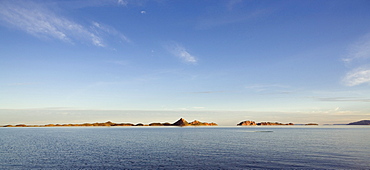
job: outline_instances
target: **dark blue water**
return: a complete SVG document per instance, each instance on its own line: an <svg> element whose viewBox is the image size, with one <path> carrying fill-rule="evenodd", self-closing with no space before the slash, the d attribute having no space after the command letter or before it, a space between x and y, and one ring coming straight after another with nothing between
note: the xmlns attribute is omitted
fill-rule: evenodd
<svg viewBox="0 0 370 170"><path fill-rule="evenodd" d="M306 127L295 126L293 127L162 127L74 127L28 128L0 128L0 169L259 169L370 169L370 126L350 126Z"/></svg>

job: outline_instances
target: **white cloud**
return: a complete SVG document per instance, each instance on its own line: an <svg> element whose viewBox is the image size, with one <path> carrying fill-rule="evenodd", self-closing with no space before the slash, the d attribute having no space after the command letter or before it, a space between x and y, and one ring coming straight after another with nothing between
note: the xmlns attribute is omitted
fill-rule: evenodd
<svg viewBox="0 0 370 170"><path fill-rule="evenodd" d="M75 0L71 1L59 1L55 3L53 0L53 3L60 5L61 5L66 8L73 9L87 8L94 7L110 6L114 6L127 7L128 4L141 4L136 1L133 1L129 2L129 0L89 0L88 2L83 0ZM41 0L40 2L42 2Z"/></svg>
<svg viewBox="0 0 370 170"><path fill-rule="evenodd" d="M93 28L93 29L96 33L97 34L101 36L105 35L105 37L111 37L110 39L114 38L118 38L121 41L130 43L132 41L129 39L124 35L112 27L96 22L92 22Z"/></svg>
<svg viewBox="0 0 370 170"><path fill-rule="evenodd" d="M370 84L370 67L368 66L370 57L370 33L362 37L356 42L351 45L350 46L348 56L342 59L342 60L347 66L352 67L352 70L347 73L343 79L344 84L348 86L354 86L366 83Z"/></svg>
<svg viewBox="0 0 370 170"><path fill-rule="evenodd" d="M185 62L195 64L197 63L197 58L189 53L185 48L177 43L173 43L167 46L166 47L169 52L183 60Z"/></svg>
<svg viewBox="0 0 370 170"><path fill-rule="evenodd" d="M359 85L365 83L369 83L370 85L370 69L368 68L357 68L348 73L347 74L343 80L346 85L349 86L354 86Z"/></svg>
<svg viewBox="0 0 370 170"><path fill-rule="evenodd" d="M347 57L342 60L347 63L351 62L355 60L364 59L369 59L370 57L370 34L368 34L362 37L362 38L352 45L351 45L349 49L349 53Z"/></svg>
<svg viewBox="0 0 370 170"><path fill-rule="evenodd" d="M41 6L34 4L30 3L26 4L16 3L12 3L8 1L2 1L0 8L0 19L6 22L11 25L19 28L20 29L36 36L39 35L45 35L65 41L70 41L66 34L59 27L70 26L72 29L78 27L62 18L58 18L54 16L52 12L41 8Z"/></svg>
<svg viewBox="0 0 370 170"><path fill-rule="evenodd" d="M105 45L104 44L99 37L93 34L90 34L91 38L93 44L97 46L104 47Z"/></svg>
<svg viewBox="0 0 370 170"><path fill-rule="evenodd" d="M370 102L370 99L366 98L350 97L323 97L325 98L321 97L316 98L315 99L320 101L335 102Z"/></svg>
<svg viewBox="0 0 370 170"><path fill-rule="evenodd" d="M126 6L128 3L128 2L123 0L119 0L117 1L118 5Z"/></svg>
<svg viewBox="0 0 370 170"><path fill-rule="evenodd" d="M35 3L31 1L0 1L0 23L12 27L19 29L39 38L55 39L73 44L77 42L86 42L94 45L100 47L105 47L107 46L102 36L100 35L102 31L118 37L127 42L130 42L125 36L114 29L106 26L99 25L98 23L94 23L95 28L99 28L99 31L90 29L92 27L86 27L67 18L59 15L54 12L51 8L51 6L47 6L44 4L39 3Z"/></svg>
<svg viewBox="0 0 370 170"><path fill-rule="evenodd" d="M141 11L141 14L146 14L146 11Z"/></svg>

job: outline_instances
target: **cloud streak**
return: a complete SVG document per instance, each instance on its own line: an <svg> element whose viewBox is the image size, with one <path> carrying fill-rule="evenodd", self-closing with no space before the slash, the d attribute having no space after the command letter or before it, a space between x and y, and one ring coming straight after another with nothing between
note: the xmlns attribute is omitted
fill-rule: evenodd
<svg viewBox="0 0 370 170"><path fill-rule="evenodd" d="M317 100L321 101L336 102L370 102L370 99L361 98L347 97L331 97L329 98L317 98Z"/></svg>
<svg viewBox="0 0 370 170"><path fill-rule="evenodd" d="M342 81L343 81L346 86L358 86L356 85L366 84L366 83L370 85L370 68L368 64L369 63L370 55L370 33L369 33L356 42L350 46L348 56L342 60L346 65L350 65L354 68L346 74Z"/></svg>
<svg viewBox="0 0 370 170"><path fill-rule="evenodd" d="M89 0L88 3L86 1L82 0L75 0L71 1L60 1L57 3L64 7L71 9L77 9L93 7L111 6L122 7L127 7L129 3L130 4L135 4L136 2L137 1L123 0Z"/></svg>
<svg viewBox="0 0 370 170"><path fill-rule="evenodd" d="M196 64L198 62L197 58L189 53L186 48L177 43L173 43L171 44L166 46L166 48L170 53L179 58L185 62L187 63Z"/></svg>
<svg viewBox="0 0 370 170"><path fill-rule="evenodd" d="M104 34L106 38L107 37L109 36L118 38L120 42L125 42L129 43L132 41L123 34L118 31L112 27L96 22L92 22L92 29L99 35L104 36L101 34Z"/></svg>
<svg viewBox="0 0 370 170"><path fill-rule="evenodd" d="M256 85L247 86L244 88L251 89L252 89L256 91L257 92L262 92L271 90L280 89L285 89L289 88L289 86L277 84L254 84Z"/></svg>
<svg viewBox="0 0 370 170"><path fill-rule="evenodd" d="M126 6L128 3L128 2L123 0L119 0L117 1L118 5Z"/></svg>
<svg viewBox="0 0 370 170"><path fill-rule="evenodd" d="M368 68L357 68L347 73L344 79L343 78L344 83L348 86L354 86L366 83L370 84L370 69Z"/></svg>
<svg viewBox="0 0 370 170"><path fill-rule="evenodd" d="M370 33L361 38L356 42L350 46L349 51L349 52L346 58L343 59L344 62L349 63L355 61L353 60L366 59L370 59Z"/></svg>
<svg viewBox="0 0 370 170"><path fill-rule="evenodd" d="M107 32L115 36L117 35L127 42L130 42L124 35L113 29L106 27L101 27L98 29L100 32L95 31L88 27L82 25L55 13L54 10L51 10L50 6L46 6L45 4L35 3L31 1L0 1L0 20L2 24L11 27L16 28L20 30L28 33L39 38L46 39L56 39L65 42L73 44L77 42L86 42L95 46L102 47L106 47L107 45L104 41L103 37L98 34L101 32Z"/></svg>

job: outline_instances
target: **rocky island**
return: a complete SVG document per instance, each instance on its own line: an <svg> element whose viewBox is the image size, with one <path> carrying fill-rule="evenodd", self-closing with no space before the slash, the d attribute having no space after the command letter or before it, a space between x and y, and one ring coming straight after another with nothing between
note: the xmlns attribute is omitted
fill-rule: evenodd
<svg viewBox="0 0 370 170"><path fill-rule="evenodd" d="M212 122L210 123L202 122L195 120L192 122L188 123L185 119L182 118L180 119L172 125L177 126L217 126L217 124Z"/></svg>
<svg viewBox="0 0 370 170"><path fill-rule="evenodd" d="M110 121L108 121L104 123L93 123L73 124L56 124L36 125L27 125L23 124L13 125L6 125L2 127L62 127L81 126L85 127L88 126L217 126L217 124L212 122L212 123L201 122L196 120L193 120L195 121L188 123L185 119L181 118L179 120L174 123L152 123L145 125L147 124L137 123L139 124L125 123L114 123Z"/></svg>
<svg viewBox="0 0 370 170"><path fill-rule="evenodd" d="M287 124L276 122L263 122L257 123L254 121L243 121L238 124L236 125L239 126L257 126L255 125L260 126L264 126L279 125L295 125L292 123L285 123Z"/></svg>
<svg viewBox="0 0 370 170"><path fill-rule="evenodd" d="M309 126L315 125L314 126L319 124L315 123L308 123L304 125Z"/></svg>

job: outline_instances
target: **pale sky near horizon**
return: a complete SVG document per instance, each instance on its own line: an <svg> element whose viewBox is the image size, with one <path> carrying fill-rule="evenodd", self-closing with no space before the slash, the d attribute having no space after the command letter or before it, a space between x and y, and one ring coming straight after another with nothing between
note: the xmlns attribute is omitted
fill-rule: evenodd
<svg viewBox="0 0 370 170"><path fill-rule="evenodd" d="M140 123L161 122L174 122L181 117L189 121L196 119L207 122L215 122L221 125L234 125L244 120L289 122L298 123L347 123L370 118L370 1L366 0L300 0L296 1L256 0L94 0L87 1L75 0L46 1L40 0L1 0L0 8L0 125L25 123L29 124L103 122L107 121Z"/></svg>

